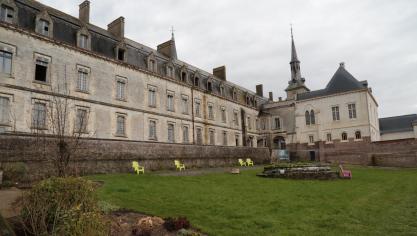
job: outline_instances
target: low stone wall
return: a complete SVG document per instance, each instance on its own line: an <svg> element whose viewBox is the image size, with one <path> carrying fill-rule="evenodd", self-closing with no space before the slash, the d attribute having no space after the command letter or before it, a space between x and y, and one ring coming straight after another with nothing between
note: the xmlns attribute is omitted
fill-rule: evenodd
<svg viewBox="0 0 417 236"><path fill-rule="evenodd" d="M269 163L270 159L269 148L236 147L216 146L207 146L145 142L88 139L83 141L73 159L71 167L81 175L89 174L131 172L131 161L136 160L148 170L174 169L173 163L174 159L180 160L189 168L229 166L237 165L237 158L251 158L256 164ZM4 135L0 135L0 163L25 162L29 169L30 174L35 178L39 178L43 176L47 176L52 171L52 164L47 161L54 153L54 145L51 144L50 139L44 139L40 140L34 137L26 136Z"/></svg>

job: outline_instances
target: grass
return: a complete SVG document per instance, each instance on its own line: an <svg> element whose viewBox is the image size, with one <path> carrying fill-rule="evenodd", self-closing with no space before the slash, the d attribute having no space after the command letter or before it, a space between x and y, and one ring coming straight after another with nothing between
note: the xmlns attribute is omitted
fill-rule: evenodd
<svg viewBox="0 0 417 236"><path fill-rule="evenodd" d="M99 198L124 208L132 209L149 214L165 217L172 216L187 216L193 225L210 235L402 235L417 235L417 169L385 169L353 167L353 180L313 181L288 180L261 178L254 175L262 169L243 171L241 175L219 174L208 174L200 176L161 176L150 174L139 176L131 174L103 175L88 177L97 180L102 180L106 183L99 191Z"/></svg>

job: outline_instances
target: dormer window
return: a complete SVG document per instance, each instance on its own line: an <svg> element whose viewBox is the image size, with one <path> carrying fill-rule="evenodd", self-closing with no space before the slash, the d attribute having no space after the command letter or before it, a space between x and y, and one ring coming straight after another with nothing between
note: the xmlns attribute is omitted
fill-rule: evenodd
<svg viewBox="0 0 417 236"><path fill-rule="evenodd" d="M212 83L209 79L207 82L207 89L210 93L211 92L213 91L212 87Z"/></svg>
<svg viewBox="0 0 417 236"><path fill-rule="evenodd" d="M194 85L195 87L199 87L200 83L200 78L196 76L194 79Z"/></svg>
<svg viewBox="0 0 417 236"><path fill-rule="evenodd" d="M11 7L5 5L1 5L0 13L0 17L1 21L3 21L12 24L14 22L15 16L15 10Z"/></svg>
<svg viewBox="0 0 417 236"><path fill-rule="evenodd" d="M39 25L39 33L45 36L49 36L49 25L50 25L49 21L44 20L40 20Z"/></svg>
<svg viewBox="0 0 417 236"><path fill-rule="evenodd" d="M225 95L225 89L223 85L222 84L219 88L220 92L220 95L223 96Z"/></svg>
<svg viewBox="0 0 417 236"><path fill-rule="evenodd" d="M91 48L91 39L90 34L87 28L86 27L82 27L77 33L77 46L84 49L90 50Z"/></svg>
<svg viewBox="0 0 417 236"><path fill-rule="evenodd" d="M35 29L37 33L45 36L50 37L53 35L53 27L52 20L48 13L45 11L41 11L36 17L36 27Z"/></svg>
<svg viewBox="0 0 417 236"><path fill-rule="evenodd" d="M125 50L120 48L119 48L117 52L117 59L121 61L124 61L125 57Z"/></svg>
<svg viewBox="0 0 417 236"><path fill-rule="evenodd" d="M233 88L232 93L232 98L233 100L237 100L237 92L235 88Z"/></svg>
<svg viewBox="0 0 417 236"><path fill-rule="evenodd" d="M174 67L171 65L167 65L166 70L166 76L171 77L169 78L174 78L175 73L174 72Z"/></svg>

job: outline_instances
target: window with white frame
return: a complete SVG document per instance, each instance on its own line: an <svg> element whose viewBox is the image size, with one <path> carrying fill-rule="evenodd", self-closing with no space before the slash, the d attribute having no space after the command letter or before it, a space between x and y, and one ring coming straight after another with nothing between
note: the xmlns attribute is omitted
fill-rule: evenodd
<svg viewBox="0 0 417 236"><path fill-rule="evenodd" d="M157 72L157 67L156 60L154 59L149 59L149 62L148 69L153 72Z"/></svg>
<svg viewBox="0 0 417 236"><path fill-rule="evenodd" d="M233 117L233 121L236 127L237 126L239 125L238 111L235 110L234 113Z"/></svg>
<svg viewBox="0 0 417 236"><path fill-rule="evenodd" d="M356 111L356 104L354 103L350 103L352 104L348 104L348 108L349 116L350 119L356 119L357 116Z"/></svg>
<svg viewBox="0 0 417 236"><path fill-rule="evenodd" d="M45 58L39 57L36 59L35 72L35 81L44 82L44 83L48 82L48 76L49 60Z"/></svg>
<svg viewBox="0 0 417 236"><path fill-rule="evenodd" d="M149 140L157 140L156 129L156 121L154 120L150 120L149 123Z"/></svg>
<svg viewBox="0 0 417 236"><path fill-rule="evenodd" d="M119 136L125 136L126 126L126 116L121 114L118 114L116 120L116 135Z"/></svg>
<svg viewBox="0 0 417 236"><path fill-rule="evenodd" d="M311 123L310 119L310 115L309 111L306 111L305 114L305 121L306 125L310 125Z"/></svg>
<svg viewBox="0 0 417 236"><path fill-rule="evenodd" d="M126 93L125 95L126 87L126 80L119 78L117 79L116 80L116 99L121 100L125 100L126 98Z"/></svg>
<svg viewBox="0 0 417 236"><path fill-rule="evenodd" d="M46 128L47 110L46 103L39 102L35 102L33 106L32 119L32 127L36 129L44 129Z"/></svg>
<svg viewBox="0 0 417 236"><path fill-rule="evenodd" d="M226 123L226 108L225 107L221 107L221 114L222 122L225 123Z"/></svg>
<svg viewBox="0 0 417 236"><path fill-rule="evenodd" d="M314 125L316 123L315 120L315 114L314 110L311 110L310 113L310 121L311 125Z"/></svg>
<svg viewBox="0 0 417 236"><path fill-rule="evenodd" d="M181 105L182 109L182 113L184 114L188 114L188 96L184 95L182 95Z"/></svg>
<svg viewBox="0 0 417 236"><path fill-rule="evenodd" d="M174 124L172 123L168 123L168 131L167 129L168 135L168 142L170 143L174 143L175 141L175 137Z"/></svg>
<svg viewBox="0 0 417 236"><path fill-rule="evenodd" d="M11 75L12 69L12 58L13 54L10 52L5 51L1 50L0 51L0 73L4 74Z"/></svg>
<svg viewBox="0 0 417 236"><path fill-rule="evenodd" d="M213 104L209 103L208 106L208 118L210 119L214 119L214 117Z"/></svg>
<svg viewBox="0 0 417 236"><path fill-rule="evenodd" d="M327 133L326 136L326 141L328 142L332 142L332 137L331 133Z"/></svg>
<svg viewBox="0 0 417 236"><path fill-rule="evenodd" d="M215 131L214 129L210 129L209 132L209 144L211 145L215 145Z"/></svg>
<svg viewBox="0 0 417 236"><path fill-rule="evenodd" d="M189 143L189 127L187 126L183 126L182 132L183 134L183 143Z"/></svg>
<svg viewBox="0 0 417 236"><path fill-rule="evenodd" d="M309 144L314 144L314 136L313 135L309 135Z"/></svg>
<svg viewBox="0 0 417 236"><path fill-rule="evenodd" d="M197 127L196 130L196 143L197 145L201 145L203 144L202 135L202 129L201 127Z"/></svg>
<svg viewBox="0 0 417 236"><path fill-rule="evenodd" d="M347 141L348 140L348 136L346 132L344 132L341 134L342 140L343 141Z"/></svg>
<svg viewBox="0 0 417 236"><path fill-rule="evenodd" d="M88 109L86 108L77 108L76 113L75 128L75 132L80 133L85 133L87 132L88 118Z"/></svg>
<svg viewBox="0 0 417 236"><path fill-rule="evenodd" d="M195 102L195 116L200 117L201 117L201 107L200 100L196 99Z"/></svg>
<svg viewBox="0 0 417 236"><path fill-rule="evenodd" d="M333 121L338 121L340 120L339 107L340 106L333 106L332 109L332 115Z"/></svg>
<svg viewBox="0 0 417 236"><path fill-rule="evenodd" d="M88 84L89 70L86 68L79 67L78 70L77 86L77 90L81 92L88 92Z"/></svg>
<svg viewBox="0 0 417 236"><path fill-rule="evenodd" d="M170 65L169 64L166 68L166 72L168 77L173 78L174 76L174 67Z"/></svg>
<svg viewBox="0 0 417 236"><path fill-rule="evenodd" d="M277 130L281 129L281 123L280 118L276 117L275 119L274 117L274 129L279 129Z"/></svg>
<svg viewBox="0 0 417 236"><path fill-rule="evenodd" d="M360 131L356 131L355 134L355 139L357 140L361 140L362 139L361 132Z"/></svg>
<svg viewBox="0 0 417 236"><path fill-rule="evenodd" d="M4 97L0 96L0 124L5 125L9 125L10 121L10 100L8 97Z"/></svg>
<svg viewBox="0 0 417 236"><path fill-rule="evenodd" d="M84 34L80 34L79 37L79 47L84 49L88 49L88 40L89 42L88 38L89 39L88 35Z"/></svg>
<svg viewBox="0 0 417 236"><path fill-rule="evenodd" d="M149 86L148 89L148 105L151 107L156 107L156 88L152 86Z"/></svg>
<svg viewBox="0 0 417 236"><path fill-rule="evenodd" d="M169 91L167 93L167 109L168 111L172 111L176 110L174 108L174 93Z"/></svg>
<svg viewBox="0 0 417 236"><path fill-rule="evenodd" d="M227 146L228 142L227 137L227 131L223 131L223 145L226 146Z"/></svg>
<svg viewBox="0 0 417 236"><path fill-rule="evenodd" d="M0 20L11 24L13 23L15 16L15 11L14 9L10 7L5 5L1 5L0 10Z"/></svg>

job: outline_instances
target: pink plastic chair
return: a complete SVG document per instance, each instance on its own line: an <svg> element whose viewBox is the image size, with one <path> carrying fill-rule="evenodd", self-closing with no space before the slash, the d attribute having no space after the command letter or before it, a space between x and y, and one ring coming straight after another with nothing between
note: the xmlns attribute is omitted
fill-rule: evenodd
<svg viewBox="0 0 417 236"><path fill-rule="evenodd" d="M339 165L340 171L340 177L345 178L351 179L352 178L352 174L350 170L344 170L342 165Z"/></svg>

